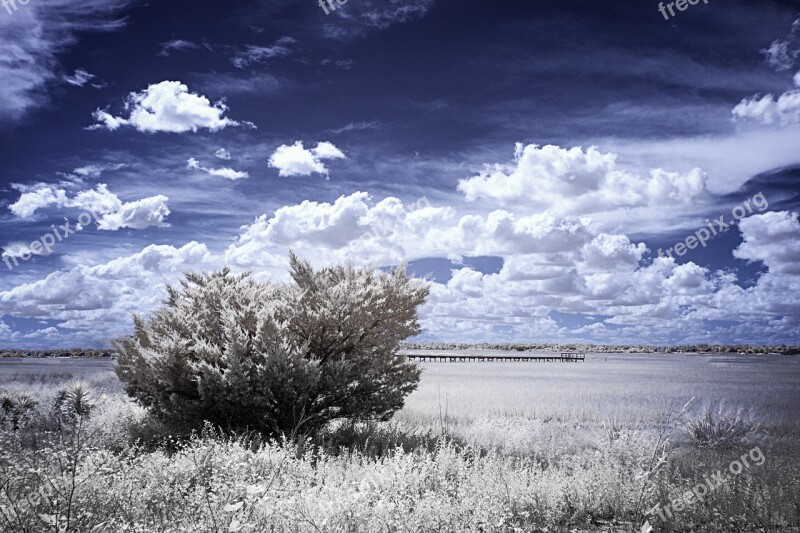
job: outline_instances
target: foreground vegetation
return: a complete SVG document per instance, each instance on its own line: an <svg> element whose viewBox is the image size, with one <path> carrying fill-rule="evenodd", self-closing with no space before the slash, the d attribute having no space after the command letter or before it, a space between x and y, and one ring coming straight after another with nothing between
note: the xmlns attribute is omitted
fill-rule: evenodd
<svg viewBox="0 0 800 533"><path fill-rule="evenodd" d="M800 476L797 417L786 410L787 392L797 369L783 365L752 365L753 386L742 387L747 365L713 367L718 380L708 386L713 395L736 397L754 408L754 412L712 402L712 409L698 398L681 413L681 405L648 400L648 391L664 400L664 389L642 378L648 366L626 363L603 370L600 361L583 365L504 366L430 365L424 370L421 389L409 398L407 407L390 422L334 425L316 439L294 442L277 439L265 443L253 435L232 437L207 426L191 436L168 437L170 431L127 398L112 371L82 375L77 372L0 374L3 431L0 438L0 519L3 532L184 532L267 531L284 532L405 531L639 531L645 520L657 531L789 531L799 523ZM661 521L652 506L671 501L757 445L767 459L763 465L749 467L707 497ZM534 410L533 388L519 378L528 375L539 383L554 382L539 398L552 398ZM618 408L611 408L613 392L606 388L604 372L618 375ZM75 382L87 381L86 393L76 407ZM775 390L755 394L759 383L771 378ZM589 392L591 398L575 395L576 382ZM692 372L708 377L695 367L681 367L675 373ZM594 363L597 381L583 381ZM644 410L632 404L628 395L641 397ZM675 385L675 397L693 390ZM532 431L521 438L519 427Z"/></svg>

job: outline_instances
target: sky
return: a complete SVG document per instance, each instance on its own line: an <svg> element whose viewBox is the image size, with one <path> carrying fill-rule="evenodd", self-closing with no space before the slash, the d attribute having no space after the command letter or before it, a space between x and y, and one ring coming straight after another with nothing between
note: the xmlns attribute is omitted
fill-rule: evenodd
<svg viewBox="0 0 800 533"><path fill-rule="evenodd" d="M230 268L285 282L290 249L318 266L344 261L380 267L402 265L431 282L431 295L421 311L424 340L470 342L580 342L610 344L800 344L800 1L651 1L371 0L251 0L247 1L7 0L0 2L0 339L1 348L107 347L112 339L132 332L132 315L155 310L184 272Z"/></svg>

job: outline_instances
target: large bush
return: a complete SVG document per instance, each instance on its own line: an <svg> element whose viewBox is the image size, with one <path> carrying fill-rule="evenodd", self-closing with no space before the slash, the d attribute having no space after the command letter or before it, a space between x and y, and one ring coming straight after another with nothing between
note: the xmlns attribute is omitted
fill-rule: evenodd
<svg viewBox="0 0 800 533"><path fill-rule="evenodd" d="M292 255L290 259L293 284L260 283L247 274L234 275L228 269L208 274L187 274L179 288L169 287L166 303L147 319L136 316L134 335L114 342L119 355L116 371L127 391L160 418L185 428L196 428L206 421L234 431L253 430L269 434L310 434L334 419L386 419L403 406L405 396L416 388L421 372L397 353L401 341L420 332L417 309L424 302L429 290L425 282L408 277L402 268L387 272L371 268L339 266L317 270Z"/></svg>

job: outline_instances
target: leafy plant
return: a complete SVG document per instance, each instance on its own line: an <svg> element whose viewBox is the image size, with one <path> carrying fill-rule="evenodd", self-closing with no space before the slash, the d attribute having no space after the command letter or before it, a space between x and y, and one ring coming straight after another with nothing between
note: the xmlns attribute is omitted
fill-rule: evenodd
<svg viewBox="0 0 800 533"><path fill-rule="evenodd" d="M115 341L119 356L116 371L129 393L157 416L179 427L199 428L205 421L233 431L253 430L272 435L298 436L314 433L334 419L386 419L403 406L405 396L416 388L421 372L397 353L401 341L420 332L417 310L430 290L424 282L408 277L400 267L390 272L344 265L316 270L292 254L290 260L293 284L260 283L247 274L234 275L227 269L209 274L187 274L179 289L170 287L165 305L147 319L135 316L135 335Z"/></svg>
<svg viewBox="0 0 800 533"><path fill-rule="evenodd" d="M715 407L709 405L697 416L687 421L686 431L692 445L699 449L722 451L739 448L754 438L760 429L760 424L756 422L752 412L742 407L732 408L721 402Z"/></svg>
<svg viewBox="0 0 800 533"><path fill-rule="evenodd" d="M20 429L20 425L29 419L33 413L37 404L33 399L26 395L12 395L4 393L0 395L0 428L8 430L16 431Z"/></svg>

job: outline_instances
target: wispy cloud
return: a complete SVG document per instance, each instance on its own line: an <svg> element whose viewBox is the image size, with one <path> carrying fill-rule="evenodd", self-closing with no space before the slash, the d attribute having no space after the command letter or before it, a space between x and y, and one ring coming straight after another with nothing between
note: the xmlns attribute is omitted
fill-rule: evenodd
<svg viewBox="0 0 800 533"><path fill-rule="evenodd" d="M158 55L162 57L169 57L174 52L184 52L201 48L199 44L189 41L177 39L166 42L162 43L162 47Z"/></svg>
<svg viewBox="0 0 800 533"><path fill-rule="evenodd" d="M277 93L281 88L294 86L293 82L279 78L271 74L262 72L238 72L232 73L209 73L197 74L193 76L197 83L197 87L201 90L219 94L234 95L244 94L253 95L267 95Z"/></svg>
<svg viewBox="0 0 800 533"><path fill-rule="evenodd" d="M18 122L31 110L47 101L46 85L56 77L59 64L58 55L73 46L82 32L112 32L124 27L125 19L119 15L133 0L37 0L14 13L14 17L0 16L0 77L3 81L3 89L0 93L0 121Z"/></svg>
<svg viewBox="0 0 800 533"><path fill-rule="evenodd" d="M97 77L82 68L77 68L72 75L66 75L62 78L69 84L78 87L82 87ZM96 88L101 88L106 85L101 83L97 83L92 85Z"/></svg>
<svg viewBox="0 0 800 533"><path fill-rule="evenodd" d="M230 59L231 63L237 68L243 69L253 64L261 63L277 57L284 57L290 55L291 51L290 46L298 42L292 37L285 36L278 39L274 44L270 46L248 45L234 52Z"/></svg>
<svg viewBox="0 0 800 533"><path fill-rule="evenodd" d="M371 30L382 30L396 24L404 23L425 16L435 0L362 0L358 2L353 1L333 11L325 20L323 32L326 37L343 40L360 36Z"/></svg>
<svg viewBox="0 0 800 533"><path fill-rule="evenodd" d="M335 134L339 134L348 132L352 131L369 130L380 129L380 123L376 121L359 121L357 122L352 122L340 128L329 130Z"/></svg>
<svg viewBox="0 0 800 533"><path fill-rule="evenodd" d="M204 172L212 176L221 177L231 180L235 180L247 178L249 177L249 173L245 171L238 171L228 167L214 168L202 166L198 160L194 158L190 158L187 162L187 168Z"/></svg>
<svg viewBox="0 0 800 533"><path fill-rule="evenodd" d="M762 51L768 63L779 71L792 69L800 58L800 17L793 24L790 32L785 39L778 39L773 42L770 47Z"/></svg>

